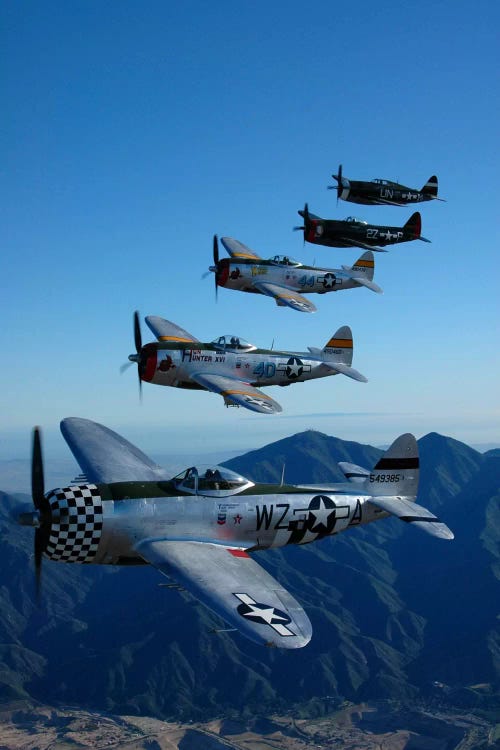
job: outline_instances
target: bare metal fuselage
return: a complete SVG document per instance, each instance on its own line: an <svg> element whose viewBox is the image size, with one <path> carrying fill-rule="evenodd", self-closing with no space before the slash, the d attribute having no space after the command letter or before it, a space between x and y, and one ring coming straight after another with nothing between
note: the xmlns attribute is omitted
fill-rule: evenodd
<svg viewBox="0 0 500 750"><path fill-rule="evenodd" d="M144 562L136 550L137 543L149 538L183 541L197 541L247 549L263 549L294 544L306 544L343 531L351 526L365 524L388 515L369 502L369 495L352 493L352 485L343 485L345 493L323 488L309 488L303 491L291 487L289 492L266 494L249 494L214 497L195 495L106 499L118 494L112 485L98 487L102 509L102 528L93 558L83 561L104 564L127 564ZM140 492L139 486L133 486L133 493ZM48 553L54 560L58 557Z"/></svg>
<svg viewBox="0 0 500 750"><path fill-rule="evenodd" d="M256 387L276 385L287 386L294 382L301 382L337 374L336 372L319 360L311 357L309 353L299 352L278 352L270 350L255 350L247 353L218 349L201 344L198 346L194 343L182 348L160 343L156 346L156 351L151 353L143 379L158 385L181 387L200 387L191 379L191 375L200 372L230 377L247 382Z"/></svg>

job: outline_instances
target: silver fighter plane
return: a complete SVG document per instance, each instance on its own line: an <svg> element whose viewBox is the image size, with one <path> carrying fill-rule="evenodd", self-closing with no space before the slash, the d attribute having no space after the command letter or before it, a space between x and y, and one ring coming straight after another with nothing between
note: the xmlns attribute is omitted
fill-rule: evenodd
<svg viewBox="0 0 500 750"><path fill-rule="evenodd" d="M34 507L13 513L18 523L35 528L35 568L38 592L43 558L70 563L125 564L150 564L171 580L170 587L181 587L245 636L258 644L287 648L303 648L311 639L312 625L297 600L257 563L251 553L273 547L309 543L391 515L445 540L454 538L448 527L425 508L415 504L419 473L418 447L411 434L400 435L371 471L351 464L340 464L349 482L343 484L298 486L257 484L221 466L204 468L192 466L173 478L128 441L106 427L85 419L69 418L61 421L61 430L85 477L85 482L45 492L39 428L33 432L32 491Z"/></svg>
<svg viewBox="0 0 500 750"><path fill-rule="evenodd" d="M373 282L374 270L374 257L371 249L364 253L351 267L343 264L342 269L326 269L303 264L285 255L276 255L272 258L265 260L238 240L222 236L221 241L231 258L219 258L218 240L214 235L213 253L214 265L209 267L209 271L215 273L215 290L220 287L265 295L274 298L278 306L286 306L301 312L315 312L317 307L302 294L317 293L321 294L359 287L365 287L380 294L383 290Z"/></svg>
<svg viewBox="0 0 500 750"><path fill-rule="evenodd" d="M242 406L253 411L268 414L282 411L282 407L256 386L287 385L294 383L338 374L342 374L361 382L366 382L366 378L351 366L353 354L353 342L351 330L347 325L339 328L322 349L310 347L308 352L291 352L261 349L234 335L220 336L210 343L201 342L179 326L158 316L146 316L146 323L158 339L157 343L149 343L143 346L138 312L134 316L134 334L136 353L129 356L129 360L138 364L139 386L144 381L160 385L211 391L221 395L227 406Z"/></svg>

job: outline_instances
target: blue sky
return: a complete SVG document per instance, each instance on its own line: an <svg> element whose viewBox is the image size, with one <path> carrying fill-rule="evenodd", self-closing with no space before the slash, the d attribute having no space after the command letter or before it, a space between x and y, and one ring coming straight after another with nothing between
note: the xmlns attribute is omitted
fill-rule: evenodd
<svg viewBox="0 0 500 750"><path fill-rule="evenodd" d="M49 439L49 451L64 450L56 431L60 418L73 415L99 420L155 453L251 448L308 428L363 442L386 443L405 430L421 435L434 430L471 443L500 443L499 417L498 172L498 29L500 9L495 2L367 2L217 2L49 2L4 3L2 17L4 57L1 197L3 209L1 367L0 376L0 458L28 453L30 426L41 423ZM410 243L376 256L375 280L385 289L383 297L362 289L314 299L319 311L311 316L276 307L270 299L222 290L215 305L212 278L200 279L211 261L212 233L236 237L264 256L284 252L306 262L335 267L355 261L359 250L303 246L301 234L291 232L306 199L312 211L335 219L355 214L375 223L404 224L412 209L338 203L326 187L341 161L346 177L397 179L417 187L437 172L444 202L423 205L423 233L433 244ZM118 369L133 349L132 316L134 309L172 319L204 341L232 332L260 345L299 351L324 344L339 325L350 324L354 335L354 366L370 379L365 385L340 377L268 392L282 403L284 414L270 417L224 407L218 396L145 385L142 407L133 370L120 377Z"/></svg>

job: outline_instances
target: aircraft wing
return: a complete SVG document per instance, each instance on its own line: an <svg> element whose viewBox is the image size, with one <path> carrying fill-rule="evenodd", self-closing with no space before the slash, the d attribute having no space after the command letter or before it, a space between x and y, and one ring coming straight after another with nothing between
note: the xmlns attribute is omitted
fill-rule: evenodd
<svg viewBox="0 0 500 750"><path fill-rule="evenodd" d="M370 497L370 502L390 514L395 516L408 523L411 523L430 534L437 537L450 540L454 538L453 532L430 511L422 506L419 505L402 497L390 496L377 496L375 497Z"/></svg>
<svg viewBox="0 0 500 750"><path fill-rule="evenodd" d="M194 337L189 333L174 323L158 316L147 316L145 319L147 325L159 341L185 342L199 342L199 340Z"/></svg>
<svg viewBox="0 0 500 750"><path fill-rule="evenodd" d="M260 260L262 259L261 257L241 242L232 238L226 237L222 237L221 242L231 257L236 258L244 258Z"/></svg>
<svg viewBox="0 0 500 750"><path fill-rule="evenodd" d="M294 291L278 285L266 282L254 282L254 287L264 294L274 298L278 305L288 306L295 310L302 312L315 312L317 309L313 303L298 293Z"/></svg>
<svg viewBox="0 0 500 750"><path fill-rule="evenodd" d="M248 638L258 644L290 649L304 647L312 636L312 626L302 607L281 585L241 548L236 549L206 542L148 539L138 544L135 549L146 561L155 567L163 574L175 580L207 607Z"/></svg>
<svg viewBox="0 0 500 750"><path fill-rule="evenodd" d="M367 250L370 250L378 252L388 252L386 249L376 246L369 245L358 240L354 240L351 238L340 237L339 240L346 243L348 245L354 246L358 246Z"/></svg>
<svg viewBox="0 0 500 750"><path fill-rule="evenodd" d="M88 481L96 483L110 483L120 481L162 481L170 479L170 475L162 468L149 459L145 454L125 439L105 426L86 419L72 417L63 419L60 424L61 432Z"/></svg>
<svg viewBox="0 0 500 750"><path fill-rule="evenodd" d="M215 374L195 373L190 375L190 378L208 390L223 396L226 403L228 402L237 406L242 406L253 411L270 414L271 413L281 412L282 408L278 403L258 389L246 382L229 377Z"/></svg>

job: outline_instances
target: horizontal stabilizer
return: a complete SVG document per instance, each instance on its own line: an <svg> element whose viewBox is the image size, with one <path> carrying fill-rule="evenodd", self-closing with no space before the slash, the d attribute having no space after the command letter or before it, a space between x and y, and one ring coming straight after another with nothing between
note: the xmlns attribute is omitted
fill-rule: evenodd
<svg viewBox="0 0 500 750"><path fill-rule="evenodd" d="M431 240L428 239L422 236L421 235L418 239L427 243L431 243Z"/></svg>
<svg viewBox="0 0 500 750"><path fill-rule="evenodd" d="M347 462L339 462L338 465L341 470L349 481L353 483L363 483L369 476L370 472L366 469L355 464Z"/></svg>
<svg viewBox="0 0 500 750"><path fill-rule="evenodd" d="M350 279L361 285L377 293L383 293L383 290L376 284L374 282L367 279L352 271L351 267L342 264L342 269Z"/></svg>
<svg viewBox="0 0 500 750"><path fill-rule="evenodd" d="M367 378L354 368L342 363L335 362L324 360L323 361L324 364L331 369L337 372L353 379L360 382L368 382Z"/></svg>
<svg viewBox="0 0 500 750"><path fill-rule="evenodd" d="M449 540L454 539L454 535L452 531L430 511L412 501L401 497L385 496L370 497L370 503L408 523L411 523L430 534L440 538Z"/></svg>

